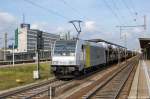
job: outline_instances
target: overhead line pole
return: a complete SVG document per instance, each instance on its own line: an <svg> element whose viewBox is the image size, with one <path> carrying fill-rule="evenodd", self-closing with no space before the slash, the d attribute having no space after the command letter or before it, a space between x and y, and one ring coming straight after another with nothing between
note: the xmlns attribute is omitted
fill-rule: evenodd
<svg viewBox="0 0 150 99"><path fill-rule="evenodd" d="M137 27L143 27L145 31L146 29L146 16L144 14L144 24L142 25L133 25L121 26L117 26L115 27L119 27L120 31L120 39L121 37L123 28ZM124 41L126 49L125 50L125 61L126 61L127 47L127 37L126 32L124 38L125 36L124 40L125 38L125 43Z"/></svg>
<svg viewBox="0 0 150 99"><path fill-rule="evenodd" d="M147 19L146 21L146 15L144 15L143 19L144 17L144 24L142 25L132 25L120 26L115 26L119 28L120 32L120 39L121 37L121 36L123 28L138 27L143 27L145 31L147 28L145 27L147 27L146 23Z"/></svg>
<svg viewBox="0 0 150 99"><path fill-rule="evenodd" d="M13 68L15 65L15 61L14 50L14 41L12 45L13 47L13 52L12 50L13 54Z"/></svg>

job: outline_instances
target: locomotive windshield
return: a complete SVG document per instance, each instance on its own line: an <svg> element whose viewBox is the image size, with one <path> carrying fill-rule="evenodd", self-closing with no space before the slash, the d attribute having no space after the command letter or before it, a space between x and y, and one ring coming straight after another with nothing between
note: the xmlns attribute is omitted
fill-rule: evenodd
<svg viewBox="0 0 150 99"><path fill-rule="evenodd" d="M74 56L75 55L76 41L63 41L59 40L61 41L56 41L54 51L54 55L57 56Z"/></svg>

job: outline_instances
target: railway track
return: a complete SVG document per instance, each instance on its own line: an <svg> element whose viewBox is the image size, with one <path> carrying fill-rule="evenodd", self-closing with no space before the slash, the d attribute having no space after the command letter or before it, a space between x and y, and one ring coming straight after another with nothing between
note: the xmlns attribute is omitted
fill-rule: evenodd
<svg viewBox="0 0 150 99"><path fill-rule="evenodd" d="M56 96L56 97L61 94L68 89L72 87L78 86L79 85L78 81L77 84L75 80L77 79L77 80L86 78L86 77L90 76L95 73L99 71L100 70L98 70L93 72L86 74L88 75L83 75L80 77L76 77L78 78L74 79L74 83L73 80L68 81L64 81L56 79L52 79L43 83L33 85L21 88L22 89L17 89L9 92L3 93L5 94L0 94L0 99L2 98L3 99L25 99L38 98L43 99L40 97L48 96L49 98L49 95L50 87L55 88L54 91L55 94L58 94L54 96Z"/></svg>
<svg viewBox="0 0 150 99"><path fill-rule="evenodd" d="M130 76L130 75L134 70L136 67L136 62L133 62L133 63L126 66L117 71L112 75L97 86L90 91L85 95L81 98L86 99L114 99L118 98L119 94L120 96L121 91L123 88L126 82Z"/></svg>
<svg viewBox="0 0 150 99"><path fill-rule="evenodd" d="M17 90L18 89L8 92L4 93L0 95L0 99L31 99L31 98L36 96L40 97L37 95L41 94L41 93L49 90L50 86L52 87L56 87L56 85L58 89L59 87L64 85L70 82L68 81L64 81L58 80L54 78L54 79L49 80L42 83L37 84L28 86L26 87L21 88Z"/></svg>
<svg viewBox="0 0 150 99"><path fill-rule="evenodd" d="M104 69L104 67L100 72L94 73L96 74L90 73L93 75L89 75L88 73L87 77L84 77L84 76L76 80L65 81L61 81L56 79L52 79L43 83L27 87L17 90L13 91L0 95L0 99L33 99L49 99L50 93L50 87L55 89L54 90L53 92L56 94L52 97L55 99L78 99L78 97L74 98L67 98L72 94L69 92L73 92L73 90L78 90L79 92L78 87L79 89L83 89L87 86L85 85L89 86L88 85L87 83L91 84L91 85L99 80L102 81L103 75L108 77L108 74L110 74L109 77L112 73L109 72L115 72L113 71L119 70L118 68L120 68L120 70L121 72L122 70L123 69L120 67L123 67L122 65L125 65L124 62L119 65L120 66L114 66L107 68ZM93 94L90 94L85 91L84 91L85 93L80 97L84 96L83 98L94 97ZM129 69L134 68L132 65L134 63L132 62L128 63L127 62L128 67L127 65L128 69L125 71L129 71ZM90 93L94 93L98 91L93 92L95 91L91 90L94 87L91 87L90 92ZM127 72L125 72L124 75L127 75ZM124 68L125 69L126 66L124 66ZM80 92L80 93L81 94L83 91ZM109 81L111 82L110 79ZM129 63L133 63L131 64ZM104 78L106 78L105 76ZM118 72L119 74L119 71Z"/></svg>
<svg viewBox="0 0 150 99"><path fill-rule="evenodd" d="M80 79L75 82L79 84L78 85L72 88L71 88L65 92L61 94L56 97L53 98L55 99L78 99L84 98L86 97L83 97L83 95L88 96L84 94L86 94L92 89L96 86L102 83L102 81L106 80L106 78L107 78L113 74L117 71L121 69L126 67L128 65L134 62L136 58L131 58L133 59L129 59L126 65L125 62L123 62L119 65L115 65L108 68L106 68L90 76L83 79ZM47 99L49 98L45 98L45 97L42 99Z"/></svg>

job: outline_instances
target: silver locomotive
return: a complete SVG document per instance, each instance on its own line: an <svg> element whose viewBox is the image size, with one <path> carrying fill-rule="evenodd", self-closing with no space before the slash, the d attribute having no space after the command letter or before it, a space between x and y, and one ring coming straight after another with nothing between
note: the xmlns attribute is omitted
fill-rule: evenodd
<svg viewBox="0 0 150 99"><path fill-rule="evenodd" d="M61 78L65 78L77 76L81 74L85 73L89 70L91 70L95 68L100 68L98 67L104 66L109 63L113 63L114 62L119 60L117 59L123 59L125 55L125 48L119 46L108 44L104 42L98 43L88 41L80 40L59 40L55 42L54 47L52 53L52 64L51 66L54 73L56 77Z"/></svg>

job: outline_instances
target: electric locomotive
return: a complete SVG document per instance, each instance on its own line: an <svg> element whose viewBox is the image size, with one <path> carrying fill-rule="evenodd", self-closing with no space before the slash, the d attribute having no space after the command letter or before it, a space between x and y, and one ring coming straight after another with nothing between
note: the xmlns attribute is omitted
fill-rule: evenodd
<svg viewBox="0 0 150 99"><path fill-rule="evenodd" d="M91 42L87 41L79 40L59 40L55 42L52 54L52 70L54 73L56 77L72 77L77 76L85 72L86 72L86 70L94 66L97 66L106 64L106 48L101 44Z"/></svg>
<svg viewBox="0 0 150 99"><path fill-rule="evenodd" d="M104 42L99 42L99 43L77 39L75 40L58 40L55 42L54 47L52 53L52 70L56 77L61 78L72 78L81 74L83 74L90 70L101 67L102 66L106 66L106 64L108 64L123 60L129 56L131 57L131 53L130 55L128 50L124 47L112 43Z"/></svg>

